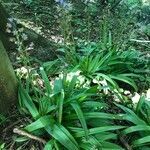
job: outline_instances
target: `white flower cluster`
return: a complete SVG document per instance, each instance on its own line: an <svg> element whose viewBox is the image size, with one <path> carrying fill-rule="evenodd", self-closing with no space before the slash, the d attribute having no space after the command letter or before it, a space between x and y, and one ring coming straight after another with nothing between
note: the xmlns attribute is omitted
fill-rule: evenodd
<svg viewBox="0 0 150 150"><path fill-rule="evenodd" d="M134 97L133 95L132 100L133 104L137 104L139 101L141 97L141 95L144 95L146 100L149 101L150 101L150 89L148 89L144 94L143 92L140 96L140 94L136 92L135 94L134 92Z"/></svg>
<svg viewBox="0 0 150 150"><path fill-rule="evenodd" d="M86 79L83 75L79 74L82 72L79 70L77 71L68 73L66 79L67 82L71 82L71 81L75 75L77 78L76 86L78 87L83 86L84 87L88 87L90 83L90 81ZM62 72L60 75L59 73L59 78L63 79L63 75L64 76Z"/></svg>
<svg viewBox="0 0 150 150"><path fill-rule="evenodd" d="M60 6L62 6L65 10L70 11L72 10L72 4L68 2L67 2L64 0L55 0L56 2L60 4Z"/></svg>
<svg viewBox="0 0 150 150"><path fill-rule="evenodd" d="M26 78L24 79L28 78L28 76L32 69L31 68L27 68L23 66L23 67L16 69L16 73L18 77L19 76L21 78Z"/></svg>
<svg viewBox="0 0 150 150"><path fill-rule="evenodd" d="M85 0L84 2L85 4L88 3L95 3L95 0Z"/></svg>
<svg viewBox="0 0 150 150"><path fill-rule="evenodd" d="M150 100L150 89L148 89L146 93L146 98L149 102Z"/></svg>
<svg viewBox="0 0 150 150"><path fill-rule="evenodd" d="M66 80L70 82L74 76L78 76L77 77L80 75L80 71L75 71L77 72L71 72L67 74L67 76ZM60 75L59 73L59 77L62 79L64 75L63 74L62 72Z"/></svg>
<svg viewBox="0 0 150 150"><path fill-rule="evenodd" d="M137 92L135 92L133 97L131 99L133 104L138 104L139 101L141 96L139 96L141 95L137 93Z"/></svg>
<svg viewBox="0 0 150 150"><path fill-rule="evenodd" d="M8 33L12 33L13 35L13 37L10 37L9 41L10 39L10 41L15 43L18 47L18 49L21 49L22 45L22 42L27 40L28 38L28 37L24 32L23 34L24 29L22 28L17 29L15 23L13 22L18 22L13 18L8 18L8 21L6 25L6 32Z"/></svg>
<svg viewBox="0 0 150 150"><path fill-rule="evenodd" d="M12 33L13 28L13 24L14 20L13 18L8 18L8 21L6 25L6 32L8 33Z"/></svg>
<svg viewBox="0 0 150 150"><path fill-rule="evenodd" d="M109 89L107 81L104 79L99 79L97 76L95 79L94 78L92 82L96 84L98 84L98 85L101 90L101 87L105 88L103 90L104 94L108 95L107 94L109 93Z"/></svg>

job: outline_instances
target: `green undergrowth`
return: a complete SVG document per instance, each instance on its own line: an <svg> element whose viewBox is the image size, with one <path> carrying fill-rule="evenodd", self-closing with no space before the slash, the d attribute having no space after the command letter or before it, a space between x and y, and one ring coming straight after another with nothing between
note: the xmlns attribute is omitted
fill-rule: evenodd
<svg viewBox="0 0 150 150"><path fill-rule="evenodd" d="M143 9L141 1L133 1L133 3L114 1L103 2L103 1L86 2L80 2L80 6L73 1L63 4L59 4L55 2L52 4L58 14L54 21L58 23L57 30L62 41L57 43L59 48L56 50L57 59L45 62L30 57L30 50L34 51L34 45L32 44L26 47L23 44L24 40L18 38L18 48L16 73L18 77L19 83L18 97L19 101L18 108L19 112L22 117L27 119L23 125L17 127L30 135L13 135L13 143L16 149L31 149L31 147L47 150L140 150L148 150L150 147L150 108L150 66L148 38L146 20L144 25L140 25L138 18L140 13ZM20 5L30 10L37 12L38 4L42 5L41 1L26 0ZM22 37L23 33L16 30L16 37ZM41 15L37 13L36 20L40 24ZM6 118L0 115L0 122L2 125ZM8 146L2 142L0 149L4 149ZM40 137L44 142L36 140ZM146 30L142 31L144 26ZM139 43L138 37L141 38ZM34 135L36 139L32 138Z"/></svg>
<svg viewBox="0 0 150 150"><path fill-rule="evenodd" d="M66 149L70 150L79 149L111 149L117 150L124 149L128 146L132 149L144 149L148 148L150 139L149 136L149 109L150 105L149 100L146 94L136 98L136 102L132 102L132 97L126 96L122 93L116 81L119 77L113 77L105 74L99 73L100 78L90 77L84 75L81 71L62 73L52 79L50 79L43 67L40 67L39 76L40 83L32 83L30 88L24 87L20 84L19 89L19 97L20 109L27 115L32 116L32 121L34 121L22 129L33 134L44 138L47 142L44 147L44 149ZM129 77L120 79L124 84L128 84L134 87L134 85ZM31 139L24 138L24 142ZM121 141L122 137L125 141ZM27 89L33 89L31 91Z"/></svg>
<svg viewBox="0 0 150 150"><path fill-rule="evenodd" d="M41 64L43 65L38 69L29 70L25 77L21 76L21 80L27 78L23 86L20 80L19 92L19 97L20 111L26 115L31 117L32 122L22 129L27 132L45 139L47 143L43 146L45 150L54 149L69 149L67 150L82 149L88 150L95 149L113 150L130 149L137 149L141 150L148 149L150 140L149 135L149 108L150 106L148 92L145 87L141 88L143 93L140 92L136 82L143 81L146 85L149 81L146 65L147 65L147 59L143 56L142 58L142 53L134 50L129 50L123 51L112 49L99 51L99 47L92 48L88 45L90 47L84 47L84 50L81 49L77 50L72 46L63 47L64 56L56 60ZM30 138L20 138L15 140L27 142ZM144 70L141 74L140 70Z"/></svg>

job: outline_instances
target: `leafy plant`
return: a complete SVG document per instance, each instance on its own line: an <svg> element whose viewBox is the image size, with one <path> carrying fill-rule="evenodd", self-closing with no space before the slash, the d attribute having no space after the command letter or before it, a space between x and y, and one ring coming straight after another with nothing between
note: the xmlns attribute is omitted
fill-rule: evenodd
<svg viewBox="0 0 150 150"><path fill-rule="evenodd" d="M77 76L73 76L70 82L67 79L67 75L65 75L61 78L56 79L51 87L45 71L41 67L41 73L45 86L44 91L37 91L42 95L35 98L31 98L25 89L20 84L19 91L19 97L21 106L28 111L28 113L32 116L35 121L24 128L26 131L31 132L40 136L47 137L48 141L44 149L53 149L51 148L60 149L63 147L70 150L79 149L103 148L104 149L113 149L118 150L122 148L116 144L111 143L111 139L116 141L117 137L116 133L112 133L112 131L122 129L126 127L111 124L111 126L110 121L114 118L119 119L123 119L114 115L101 112L101 111L108 106L104 103L99 101L95 101L92 97L97 95L97 87L86 88L76 87L77 80L78 80Z"/></svg>
<svg viewBox="0 0 150 150"><path fill-rule="evenodd" d="M132 123L129 126L129 127L122 131L122 134L128 137L129 141L131 142L131 146L135 149L141 149L139 150L145 149L149 149L150 143L150 124L149 111L150 105L149 100L148 102L144 96L141 96L141 97L136 107L135 111L132 111L132 110L128 108L117 104L117 106L121 108L122 110L126 112L127 113L123 115L123 118Z"/></svg>
<svg viewBox="0 0 150 150"><path fill-rule="evenodd" d="M74 68L72 67L77 68L88 78L94 79L98 77L98 78L102 80L104 79L108 81L111 85L112 86L116 88L118 86L117 83L119 81L123 82L124 84L128 84L134 88L136 91L137 89L137 88L133 78L144 78L136 73L142 68L138 69L138 64L135 65L134 61L139 58L139 55L133 55L138 53L130 51L128 51L120 52L122 51L111 50L106 52L104 51L100 51L99 53L98 49L89 49L89 51L84 51L82 55L80 57L80 54L73 55L73 58L72 58L74 63L71 62L73 61L68 62L68 66ZM77 55L77 56L75 59L74 57ZM142 66L140 65L139 65L140 67ZM71 55L69 56L72 57ZM136 72L135 70L136 67Z"/></svg>

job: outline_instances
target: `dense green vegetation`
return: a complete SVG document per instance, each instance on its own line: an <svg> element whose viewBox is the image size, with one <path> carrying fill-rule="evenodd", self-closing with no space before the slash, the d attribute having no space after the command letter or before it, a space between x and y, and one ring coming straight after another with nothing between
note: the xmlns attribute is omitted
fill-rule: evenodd
<svg viewBox="0 0 150 150"><path fill-rule="evenodd" d="M0 38L10 57L18 80L18 103L13 105L6 114L1 111L0 120L0 128L2 132L0 139L0 149L5 150L9 149L24 150L24 149L45 150L150 150L150 47L150 4L148 0L75 0L59 0L55 1L51 0L25 0L21 1L15 0L2 0L1 5L0 16L4 17L2 23L0 21ZM0 102L5 101L1 97ZM0 58L1 63L4 60Z"/></svg>

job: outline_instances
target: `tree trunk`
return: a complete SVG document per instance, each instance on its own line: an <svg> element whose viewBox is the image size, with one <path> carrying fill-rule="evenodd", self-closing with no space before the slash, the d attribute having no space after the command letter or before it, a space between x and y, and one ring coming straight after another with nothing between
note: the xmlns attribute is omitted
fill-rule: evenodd
<svg viewBox="0 0 150 150"><path fill-rule="evenodd" d="M11 104L15 103L15 102L17 99L17 81L14 71L7 54L5 49L1 40L0 41L0 113L4 113L7 112L8 108L12 105Z"/></svg>

